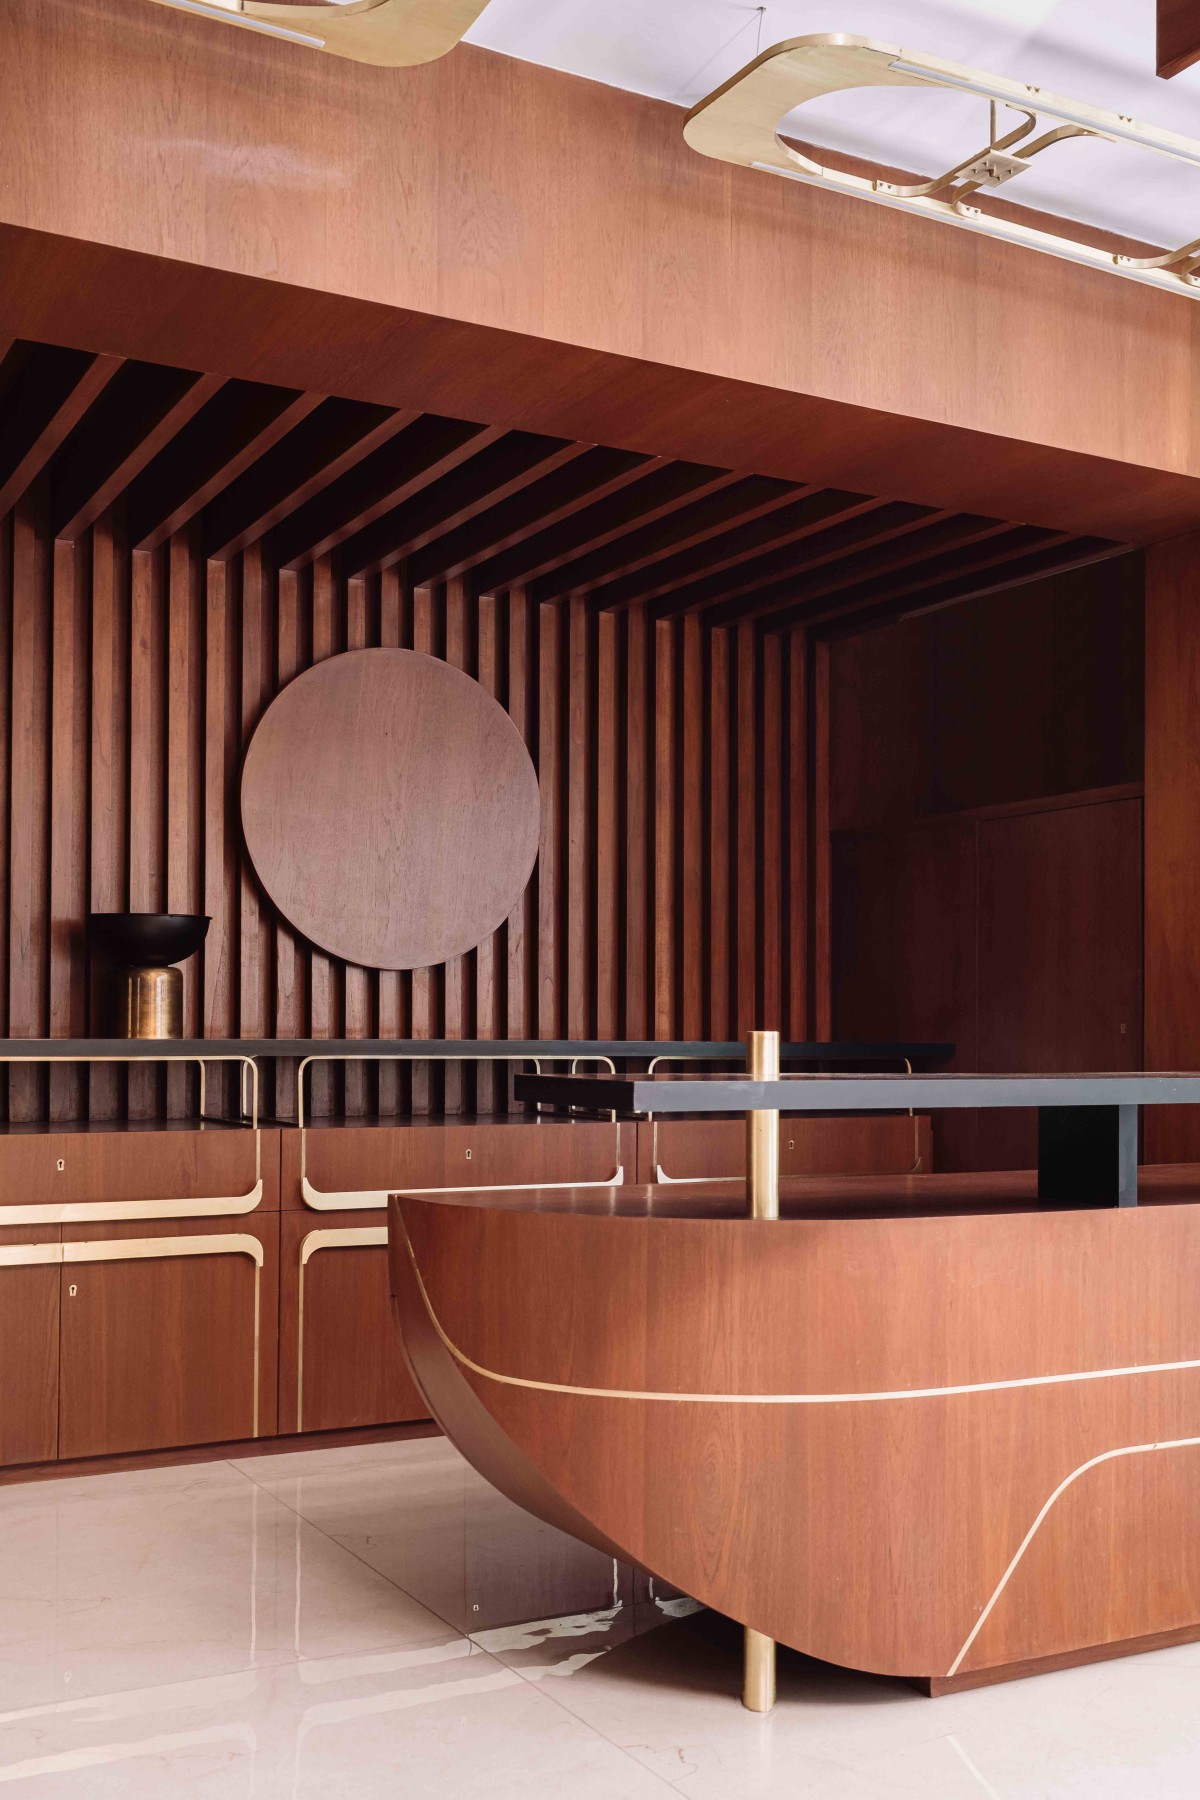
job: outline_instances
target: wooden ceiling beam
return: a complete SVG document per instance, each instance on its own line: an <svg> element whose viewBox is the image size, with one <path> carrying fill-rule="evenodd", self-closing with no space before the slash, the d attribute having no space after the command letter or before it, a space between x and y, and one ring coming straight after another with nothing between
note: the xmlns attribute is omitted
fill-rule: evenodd
<svg viewBox="0 0 1200 1800"><path fill-rule="evenodd" d="M1200 60L1200 0L1157 0L1157 21L1156 70L1158 76L1169 79Z"/></svg>
<svg viewBox="0 0 1200 1800"><path fill-rule="evenodd" d="M1132 546L1105 539L1056 533L1054 546L940 585L914 600L912 596L885 599L876 606L851 613L835 613L816 630L821 637L836 638L933 612L1031 583L1051 575L1062 574L1128 553Z"/></svg>
<svg viewBox="0 0 1200 1800"><path fill-rule="evenodd" d="M495 592L498 584L489 579L490 570L509 555L522 562L520 547L556 527L570 531L578 518L600 502L624 495L670 465L659 458L648 458L636 453L591 446L587 455L575 461L569 473L560 477L550 469L515 502L486 508L475 519L422 546L416 546L412 566L417 580L456 578L476 570L476 586ZM510 578L502 586L516 585Z"/></svg>
<svg viewBox="0 0 1200 1800"><path fill-rule="evenodd" d="M776 493L736 514L731 520L708 513L706 524L683 521L677 542L661 541L614 570L612 580L600 576L584 586L598 610L618 612L636 604L660 602L662 616L668 615L671 595L703 575L750 561L768 548L791 541L838 514L880 504L864 496L797 485L780 494L780 485L772 478L745 477L745 485L753 490L762 478ZM637 548L636 540L627 547L631 551Z"/></svg>
<svg viewBox="0 0 1200 1800"><path fill-rule="evenodd" d="M937 514L926 524L919 523L882 536L868 549L810 566L832 570L828 578L810 581L807 569L801 573L803 607L821 610L816 603L846 591L859 591L865 583L878 581L908 567L925 564L937 556L963 549L1014 530L1012 523L979 517ZM778 598L760 598L733 602L708 614L707 624L724 625L760 617L778 610ZM770 595L777 595L778 589L773 587Z"/></svg>
<svg viewBox="0 0 1200 1800"><path fill-rule="evenodd" d="M504 428L426 414L418 416L406 430L371 454L363 463L335 480L324 492L271 533L270 552L279 568L300 568L322 557L449 474L471 461L508 436Z"/></svg>
<svg viewBox="0 0 1200 1800"><path fill-rule="evenodd" d="M798 486L734 472L699 470L670 500L634 518L612 523L612 527L548 559L530 572L534 596L539 602L562 598L568 594L588 595L594 588L650 566L686 547L709 541L793 501L806 490Z"/></svg>
<svg viewBox="0 0 1200 1800"><path fill-rule="evenodd" d="M164 369L156 365L129 365L95 408L90 426L75 434L56 467L51 506L54 536L75 542L134 481L225 384L222 376ZM140 407L128 387L142 388Z"/></svg>
<svg viewBox="0 0 1200 1800"><path fill-rule="evenodd" d="M840 559L863 547L914 529L941 515L908 503L858 500L854 505L829 510L774 548L732 568L707 574L654 604L655 617L672 617L705 611L744 596L755 596L765 589L794 580L802 571Z"/></svg>
<svg viewBox="0 0 1200 1800"><path fill-rule="evenodd" d="M228 381L173 440L166 452L146 469L129 491L127 519L131 547L145 552L155 549L190 521L321 404L322 396Z"/></svg>
<svg viewBox="0 0 1200 1800"><path fill-rule="evenodd" d="M431 485L413 501L390 511L343 546L343 566L351 576L379 573L403 560L408 564L408 578L415 587L440 577L441 569L429 570L429 563L441 560L440 554L425 558L423 576L413 574L412 556L508 501L513 501L545 479L597 452L595 446L515 431L504 435L462 470Z"/></svg>
<svg viewBox="0 0 1200 1800"><path fill-rule="evenodd" d="M204 521L203 548L205 559L222 561L242 551L359 466L421 417L419 413L339 399L328 399L235 482L209 508Z"/></svg>
<svg viewBox="0 0 1200 1800"><path fill-rule="evenodd" d="M867 580L824 600L809 601L806 597L793 595L790 604L783 604L784 595L776 590L775 607L759 614L759 622L765 630L791 629L801 625L817 630L830 624L861 615L873 617L886 606L898 606L907 611L921 610L917 597L935 593L941 587L958 582L987 581L998 567L1025 562L1029 557L1056 556L1073 551L1080 541L1074 534L1046 532L1037 527L1011 525L993 539L983 552L951 552L918 566L906 580Z"/></svg>
<svg viewBox="0 0 1200 1800"><path fill-rule="evenodd" d="M83 352L51 350L29 359L19 371L5 401L3 424L0 428L0 516L7 512L48 466L65 441L124 366L124 358L108 355L91 356Z"/></svg>
<svg viewBox="0 0 1200 1800"><path fill-rule="evenodd" d="M586 497L573 511L559 519L548 519L524 537L520 549L494 559L477 571L479 585L491 592L519 584L527 588L538 605L580 590L564 576L585 554L625 542L631 533L660 526L702 497L716 497L740 478L726 471L655 458L637 470L624 483ZM637 490L630 496L626 489L635 481Z"/></svg>

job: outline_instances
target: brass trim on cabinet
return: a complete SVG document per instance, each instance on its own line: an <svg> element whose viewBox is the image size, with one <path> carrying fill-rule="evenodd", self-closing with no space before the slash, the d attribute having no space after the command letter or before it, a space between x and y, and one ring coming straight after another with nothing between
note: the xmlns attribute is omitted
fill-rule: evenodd
<svg viewBox="0 0 1200 1800"><path fill-rule="evenodd" d="M252 1437L259 1436L261 1348L261 1281L266 1252L258 1237L248 1234L216 1234L138 1239L87 1240L75 1242L25 1245L0 1245L0 1267L110 1262L230 1254L248 1255L255 1263Z"/></svg>
<svg viewBox="0 0 1200 1800"><path fill-rule="evenodd" d="M316 1189L307 1176L307 1129L304 1113L304 1074L311 1064L345 1063L348 1057L317 1054L303 1058L297 1070L297 1125L300 1135L300 1182L303 1205L315 1211L385 1210L391 1193L401 1190L416 1197L459 1191L462 1183L417 1189L399 1181L391 1187L377 1190L342 1191ZM466 1060L447 1053L433 1053L427 1058L373 1053L365 1048L360 1060L410 1064L415 1061L513 1063L532 1062L540 1075L542 1061L571 1061L573 1073L579 1061L604 1063L613 1074L616 1066L606 1055L547 1058L508 1054L472 1055ZM472 1192L532 1191L536 1188L607 1188L624 1183L619 1121L613 1113L616 1168L612 1176L596 1181L504 1183L470 1187Z"/></svg>
<svg viewBox="0 0 1200 1800"><path fill-rule="evenodd" d="M297 1327L297 1405L296 1432L303 1430L304 1306L305 1269L312 1255L322 1250L345 1247L386 1246L388 1241L387 1226L321 1228L308 1233L301 1241L299 1249Z"/></svg>
<svg viewBox="0 0 1200 1800"><path fill-rule="evenodd" d="M149 1056L78 1056L53 1060L101 1064L144 1062L197 1065L199 1072L201 1115L206 1109L206 1065L210 1062L240 1064L243 1110L247 1071L251 1077L251 1099L249 1124L254 1136L255 1186L244 1195L126 1201L62 1202L7 1206L0 1202L0 1227L118 1222L236 1216L254 1212L262 1202L263 1190L261 1131L259 1120L259 1070L252 1057L233 1053L202 1057L166 1052ZM0 1048L0 1065L45 1063L47 1058L14 1054Z"/></svg>

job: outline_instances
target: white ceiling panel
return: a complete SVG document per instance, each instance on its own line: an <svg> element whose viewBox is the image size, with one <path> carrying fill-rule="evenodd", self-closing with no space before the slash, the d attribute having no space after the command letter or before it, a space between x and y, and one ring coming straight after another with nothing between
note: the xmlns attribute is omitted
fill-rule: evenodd
<svg viewBox="0 0 1200 1800"><path fill-rule="evenodd" d="M784 0L759 8L727 0L493 0L468 37L505 54L690 107L773 43L819 32L847 32L1022 81L1200 139L1200 65L1167 82L1155 76L1155 0ZM1200 236L1200 172L1144 150L1094 143L1056 145L1036 168L1014 182L1004 197L1160 244L1175 244ZM987 104L974 97L868 89L819 101L796 117L796 134L838 151L933 175L988 142Z"/></svg>

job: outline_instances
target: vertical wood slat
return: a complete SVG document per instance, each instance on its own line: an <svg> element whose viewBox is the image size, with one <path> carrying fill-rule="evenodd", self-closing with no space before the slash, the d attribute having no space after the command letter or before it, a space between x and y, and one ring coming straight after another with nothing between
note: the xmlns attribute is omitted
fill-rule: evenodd
<svg viewBox="0 0 1200 1800"><path fill-rule="evenodd" d="M590 1024L594 984L592 965L595 937L589 870L595 837L590 750L595 731L591 685L588 611L583 598L573 598L567 605L567 666L565 687L567 724L566 837L566 1036L584 1039L593 1035Z"/></svg>
<svg viewBox="0 0 1200 1800"><path fill-rule="evenodd" d="M749 627L709 630L697 616L657 624L640 613L593 615L582 600L536 607L523 591L474 597L461 582L410 589L402 565L379 577L347 582L330 556L304 572L276 574L258 548L206 566L199 524L181 529L155 553L129 552L119 512L106 512L75 546L51 543L34 494L0 524L0 662L13 647L2 695L31 693L29 716L11 710L0 735L1 874L10 885L10 924L0 954L10 967L8 1030L81 1034L101 1027L86 990L86 913L131 907L209 912L213 923L201 957L185 973L186 1030L212 1036L730 1036L766 1019L799 1032L808 1000L806 921L813 902L805 831L807 756L808 653L801 634L767 641ZM542 793L541 858L533 881L497 935L445 968L395 973L350 968L310 946L272 911L243 855L237 790L242 752L267 703L302 670L340 650L376 643L415 648L463 667L505 705L539 765ZM424 1065L372 1076L317 1074L309 1104L318 1113L375 1106L386 1113L511 1104L506 1072L474 1077ZM175 1074L141 1094L115 1070L55 1071L48 1102L57 1117L192 1110L195 1097ZM34 1116L48 1101L42 1077L16 1081L16 1114ZM294 1070L281 1069L275 1105L287 1117L295 1105Z"/></svg>
<svg viewBox="0 0 1200 1800"><path fill-rule="evenodd" d="M345 1036L353 1038L372 1036L370 978L367 969L347 963L343 970L343 1016ZM345 598L345 647L347 651L363 650L368 646L367 606L367 588L364 579L347 582ZM344 1066L344 1110L347 1117L362 1118L367 1112L368 1067L360 1061L351 1061Z"/></svg>
<svg viewBox="0 0 1200 1800"><path fill-rule="evenodd" d="M53 553L51 696L50 978L49 1035L68 1038L86 1035L87 1023L87 830L89 583L85 542L55 542ZM49 1114L52 1121L72 1120L85 1115L87 1076L83 1066L67 1064L50 1070ZM0 775L0 785L7 817L7 771ZM3 535L0 531L0 568L3 563Z"/></svg>
<svg viewBox="0 0 1200 1800"><path fill-rule="evenodd" d="M38 486L25 495L14 512L12 561L11 718L10 776L13 793L21 803L13 810L9 847L9 1032L16 1036L44 1036L48 1025L50 782L49 736L50 714L50 640L49 547L44 518L45 494ZM16 1122L38 1119L43 1105L44 1070L22 1066L11 1071L9 1116Z"/></svg>
<svg viewBox="0 0 1200 1800"><path fill-rule="evenodd" d="M560 684L560 614L554 605L539 607L537 652L538 658L539 727L537 763L541 798L541 830L537 872L538 900L536 1036L552 1039L562 1037L562 982L559 964L562 930L561 858L560 851L563 799L563 777L561 751L562 710Z"/></svg>
<svg viewBox="0 0 1200 1800"><path fill-rule="evenodd" d="M624 1038L643 1039L649 1034L647 930L649 904L647 842L648 792L650 780L648 730L651 721L647 690L647 619L641 610L626 615L625 722L625 813L624 858L625 873Z"/></svg>
<svg viewBox="0 0 1200 1800"><path fill-rule="evenodd" d="M91 720L89 816L90 874L89 911L123 911L127 906L127 870L128 716L125 672L128 666L128 602L129 570L121 521L109 510L93 526ZM93 1068L89 1077L89 1106L92 1119L111 1120L118 1117L125 1085L120 1071L111 1065ZM88 1009L93 1033L103 1033L103 995L97 987L98 971L93 969L93 1005ZM20 789L13 783L14 797L20 801Z"/></svg>
<svg viewBox="0 0 1200 1800"><path fill-rule="evenodd" d="M303 962L296 935L281 916L275 923L275 1032L281 1037L302 1037L306 1036L304 973ZM302 668L300 575L294 571L281 571L278 577L276 655L277 686L280 691L294 679ZM296 1067L290 1063L277 1066L275 1077L274 1108L277 1116L290 1118L296 1116Z"/></svg>
<svg viewBox="0 0 1200 1800"><path fill-rule="evenodd" d="M709 723L709 752L710 822L708 851L710 924L708 965L710 992L707 1034L710 1039L726 1041L733 1030L730 1006L732 963L732 945L730 903L730 874L732 863L730 828L730 634L724 629L713 631L710 642Z"/></svg>
<svg viewBox="0 0 1200 1800"><path fill-rule="evenodd" d="M659 1040L675 1036L675 976L676 896L675 832L676 828L674 650L674 627L665 620L655 624L653 647L654 734L653 883L653 990L652 1035Z"/></svg>
<svg viewBox="0 0 1200 1800"><path fill-rule="evenodd" d="M788 858L787 903L785 918L785 975L788 997L786 1032L789 1039L800 1040L808 1036L809 970L808 836L803 824L808 815L808 635L798 627L789 633L787 649L787 796L783 826Z"/></svg>
<svg viewBox="0 0 1200 1800"><path fill-rule="evenodd" d="M751 623L739 623L734 639L736 718L735 738L737 780L734 811L735 854L736 982L736 1036L740 1039L757 1026L757 979L759 956L756 853L757 744L756 637Z"/></svg>
<svg viewBox="0 0 1200 1800"><path fill-rule="evenodd" d="M434 972L428 968L411 971L411 1029L413 1039L436 1037L434 1010L435 1002ZM434 594L428 586L420 586L412 589L412 649L425 654L434 654ZM414 1113L428 1114L432 1103L432 1071L429 1062L414 1062L411 1073L411 1105Z"/></svg>
<svg viewBox="0 0 1200 1800"><path fill-rule="evenodd" d="M129 744L128 905L133 912L163 911L164 774L165 762L164 714L165 604L161 553L135 551L131 557L129 631ZM127 1072L129 1117L151 1120L161 1107L162 1069L148 1065L132 1065Z"/></svg>

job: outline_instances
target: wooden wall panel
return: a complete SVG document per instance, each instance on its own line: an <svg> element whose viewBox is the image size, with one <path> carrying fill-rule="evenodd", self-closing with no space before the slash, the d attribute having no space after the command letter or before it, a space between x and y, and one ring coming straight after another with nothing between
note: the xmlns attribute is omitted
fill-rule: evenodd
<svg viewBox="0 0 1200 1800"><path fill-rule="evenodd" d="M103 997L89 985L85 927L90 910L201 909L213 916L206 947L185 975L185 1029L198 1035L725 1036L753 1026L803 1028L804 964L804 808L805 646L753 628L712 628L694 614L657 622L640 611L598 614L578 600L535 604L522 589L477 596L461 581L411 587L401 566L348 582L329 554L296 571L277 571L259 543L223 561L206 559L196 520L148 550L131 547L120 510L103 513L73 548L53 541L33 490L0 525L0 693L28 697L0 722L0 883L9 893L5 1035L72 1034L101 1029ZM351 969L311 948L275 915L243 851L237 800L241 755L266 705L297 672L350 645L398 644L445 656L484 681L517 720L538 766L544 812L541 856L528 892L490 942L452 966L400 974ZM312 1098L316 1112L468 1112L507 1105L507 1088L472 1073L419 1065L411 1071L316 1073ZM195 1105L187 1078L102 1069L55 1073L54 1116L181 1116ZM15 1074L6 1105L11 1118L46 1117L52 1101L43 1075ZM289 1114L295 1103L294 1071L284 1068L270 1104Z"/></svg>
<svg viewBox="0 0 1200 1800"><path fill-rule="evenodd" d="M1200 909L1200 633L1200 539L1193 537L1158 547L1147 556L1145 633L1145 1062L1148 1069L1174 1070L1200 1067L1200 949L1196 930ZM1149 1108L1145 1130L1146 1160L1163 1162L1192 1161L1200 1157L1200 1122L1189 1108Z"/></svg>

